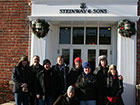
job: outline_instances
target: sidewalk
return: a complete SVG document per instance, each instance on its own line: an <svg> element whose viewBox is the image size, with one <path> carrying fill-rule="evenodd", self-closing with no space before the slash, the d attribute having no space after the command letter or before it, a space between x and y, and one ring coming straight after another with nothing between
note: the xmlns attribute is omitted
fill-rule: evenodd
<svg viewBox="0 0 140 105"><path fill-rule="evenodd" d="M3 104L0 104L1 105L15 105L15 102L13 101L8 102Z"/></svg>

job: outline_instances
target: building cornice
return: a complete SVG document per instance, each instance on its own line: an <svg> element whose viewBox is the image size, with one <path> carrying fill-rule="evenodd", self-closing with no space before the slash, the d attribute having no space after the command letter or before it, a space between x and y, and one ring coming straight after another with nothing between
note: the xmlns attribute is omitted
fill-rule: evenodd
<svg viewBox="0 0 140 105"><path fill-rule="evenodd" d="M124 4L122 5L127 4L136 4L139 2L136 0L84 0L85 3L89 3L92 4L90 3L97 4L101 4L99 5L104 4L113 4L111 5L116 4L114 5L118 4L120 5ZM50 4L57 5L62 4L60 5L65 4L78 4L83 2L83 0L32 0L30 1L34 4Z"/></svg>

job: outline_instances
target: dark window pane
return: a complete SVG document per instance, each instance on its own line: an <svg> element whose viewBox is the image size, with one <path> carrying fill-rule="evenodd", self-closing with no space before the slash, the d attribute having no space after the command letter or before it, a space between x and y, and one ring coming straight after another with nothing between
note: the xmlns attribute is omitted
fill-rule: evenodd
<svg viewBox="0 0 140 105"><path fill-rule="evenodd" d="M76 57L80 57L81 59L81 49L74 49L73 52L73 66L74 64L74 60Z"/></svg>
<svg viewBox="0 0 140 105"><path fill-rule="evenodd" d="M99 55L106 55L107 58L107 50L100 50L99 53Z"/></svg>
<svg viewBox="0 0 140 105"><path fill-rule="evenodd" d="M73 44L84 44L84 27L74 27L73 30Z"/></svg>
<svg viewBox="0 0 140 105"><path fill-rule="evenodd" d="M88 50L88 61L91 65L93 71L95 69L96 59L96 50Z"/></svg>
<svg viewBox="0 0 140 105"><path fill-rule="evenodd" d="M103 27L99 28L99 44L111 44L111 28L109 27Z"/></svg>
<svg viewBox="0 0 140 105"><path fill-rule="evenodd" d="M68 65L69 65L70 57L70 50L68 49L62 49L62 55L64 58L64 62Z"/></svg>
<svg viewBox="0 0 140 105"><path fill-rule="evenodd" d="M97 44L97 28L93 27L87 27L86 30L86 44L94 45Z"/></svg>
<svg viewBox="0 0 140 105"><path fill-rule="evenodd" d="M60 31L59 42L61 44L70 44L70 43L71 39L70 41L71 37L71 28L69 27L60 27Z"/></svg>

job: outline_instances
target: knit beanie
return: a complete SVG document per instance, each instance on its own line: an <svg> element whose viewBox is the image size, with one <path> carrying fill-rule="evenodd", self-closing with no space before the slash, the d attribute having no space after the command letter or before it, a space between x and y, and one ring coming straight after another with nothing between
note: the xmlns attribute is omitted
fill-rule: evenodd
<svg viewBox="0 0 140 105"><path fill-rule="evenodd" d="M71 91L74 92L75 92L75 88L73 86L69 86L67 90L67 93Z"/></svg>
<svg viewBox="0 0 140 105"><path fill-rule="evenodd" d="M91 68L91 66L89 62L85 62L83 65L83 68Z"/></svg>
<svg viewBox="0 0 140 105"><path fill-rule="evenodd" d="M76 57L74 61L74 63L78 62L82 63L82 61L80 57Z"/></svg>
<svg viewBox="0 0 140 105"><path fill-rule="evenodd" d="M43 66L47 63L49 63L51 66L51 63L49 59L45 59L43 62Z"/></svg>

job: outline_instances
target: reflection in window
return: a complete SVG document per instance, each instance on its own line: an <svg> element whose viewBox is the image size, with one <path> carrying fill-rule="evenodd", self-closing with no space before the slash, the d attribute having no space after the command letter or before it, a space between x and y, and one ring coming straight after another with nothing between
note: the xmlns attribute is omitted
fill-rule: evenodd
<svg viewBox="0 0 140 105"><path fill-rule="evenodd" d="M64 58L64 62L68 65L69 65L70 57L70 49L62 49L62 55Z"/></svg>
<svg viewBox="0 0 140 105"><path fill-rule="evenodd" d="M74 27L73 30L73 44L84 44L84 27Z"/></svg>
<svg viewBox="0 0 140 105"><path fill-rule="evenodd" d="M97 44L97 28L93 27L87 27L86 30L86 44L93 45Z"/></svg>
<svg viewBox="0 0 140 105"><path fill-rule="evenodd" d="M93 71L95 69L96 59L96 50L91 50L93 49L89 50L88 51L88 61L91 65Z"/></svg>
<svg viewBox="0 0 140 105"><path fill-rule="evenodd" d="M111 27L100 27L99 30L99 44L111 44Z"/></svg>
<svg viewBox="0 0 140 105"><path fill-rule="evenodd" d="M76 57L80 57L81 59L81 49L74 49L73 52L73 66L74 64L74 60Z"/></svg>
<svg viewBox="0 0 140 105"><path fill-rule="evenodd" d="M60 31L59 42L61 44L70 44L71 38L71 28L69 27L60 27Z"/></svg>
<svg viewBox="0 0 140 105"><path fill-rule="evenodd" d="M107 58L107 50L100 50L99 53L99 55L106 55Z"/></svg>

